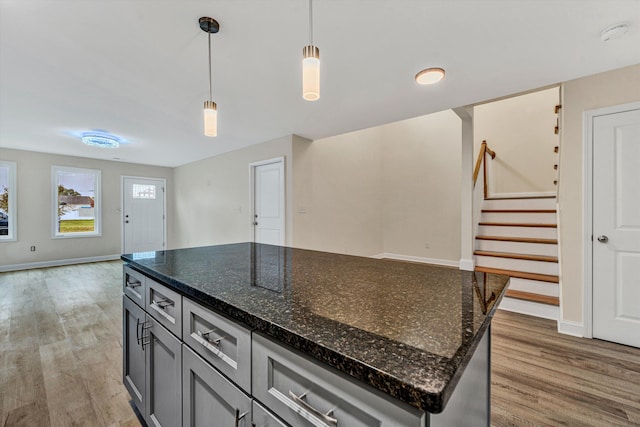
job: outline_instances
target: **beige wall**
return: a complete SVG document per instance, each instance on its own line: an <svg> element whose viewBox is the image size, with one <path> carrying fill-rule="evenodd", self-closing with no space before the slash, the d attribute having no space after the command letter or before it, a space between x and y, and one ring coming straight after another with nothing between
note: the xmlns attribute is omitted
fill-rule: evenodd
<svg viewBox="0 0 640 427"><path fill-rule="evenodd" d="M174 169L174 220L170 223L172 248L190 247L250 241L252 228L250 186L250 163L285 156L287 228L285 234L286 244L290 245L293 240L291 221L292 191L291 135L266 142L178 167Z"/></svg>
<svg viewBox="0 0 640 427"><path fill-rule="evenodd" d="M0 152L0 159L17 163L17 241L0 243L0 266L15 265L51 261L116 255L121 253L121 176L126 175L167 179L167 194L171 194L173 173L172 168L167 168L128 163L40 153L2 148ZM101 170L102 236L77 238L52 239L52 186L51 165L76 167ZM167 216L170 221L172 214L169 201L167 201ZM30 252L30 246L36 246L36 252Z"/></svg>
<svg viewBox="0 0 640 427"><path fill-rule="evenodd" d="M381 147L382 133L378 127L317 140L311 143L301 144L294 144L294 157L296 165L294 169L297 173L293 180L299 184L304 181L305 186L300 186L294 196L295 234L294 246L303 248L358 255L369 256L383 252L383 237L382 200L383 196Z"/></svg>
<svg viewBox="0 0 640 427"><path fill-rule="evenodd" d="M584 323L583 303L584 277L584 228L583 217L584 213L583 180L584 173L583 148L584 144L583 133L584 128L583 113L589 110L632 102L640 101L640 64L567 82L563 86L562 134L559 176L559 217L560 243L562 320L579 323Z"/></svg>
<svg viewBox="0 0 640 427"><path fill-rule="evenodd" d="M556 87L481 105L474 107L474 141L476 157L482 140L487 140L489 147L497 153L496 158L490 161L489 192L494 195L549 192L555 192L555 171L552 166L557 163L557 157L553 150L558 144L558 137L554 132L557 116L554 109L559 102L559 88Z"/></svg>
<svg viewBox="0 0 640 427"><path fill-rule="evenodd" d="M452 110L445 111L382 126L383 204L383 252L388 253L451 261L457 263L460 258L460 227L461 143L461 120Z"/></svg>
<svg viewBox="0 0 640 427"><path fill-rule="evenodd" d="M310 142L294 143L294 206L295 246L344 253L367 256L384 253L457 262L460 258L460 167L461 135L460 120L451 110Z"/></svg>

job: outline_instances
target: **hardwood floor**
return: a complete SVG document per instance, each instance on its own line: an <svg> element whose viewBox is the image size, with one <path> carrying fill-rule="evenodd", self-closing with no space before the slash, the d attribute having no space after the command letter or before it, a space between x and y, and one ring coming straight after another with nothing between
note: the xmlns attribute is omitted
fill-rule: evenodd
<svg viewBox="0 0 640 427"><path fill-rule="evenodd" d="M129 397L122 383L122 346L121 261L108 262L13 272L0 274L0 426L140 426L128 402Z"/></svg>
<svg viewBox="0 0 640 427"><path fill-rule="evenodd" d="M121 261L108 262L5 273L0 274L0 426L139 426L121 379L122 359L121 326ZM555 322L507 312L499 311L494 318L492 350L492 426L623 426L640 425L640 350L597 340L580 339L557 334Z"/></svg>
<svg viewBox="0 0 640 427"><path fill-rule="evenodd" d="M559 334L553 321L498 310L492 325L492 426L640 426L640 349L598 340L582 339Z"/></svg>

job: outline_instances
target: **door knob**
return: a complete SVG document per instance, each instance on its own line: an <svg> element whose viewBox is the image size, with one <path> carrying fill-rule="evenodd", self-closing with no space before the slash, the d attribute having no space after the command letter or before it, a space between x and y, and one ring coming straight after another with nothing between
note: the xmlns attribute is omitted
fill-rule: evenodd
<svg viewBox="0 0 640 427"><path fill-rule="evenodd" d="M253 225L256 226L258 225L258 222L253 222Z"/></svg>
<svg viewBox="0 0 640 427"><path fill-rule="evenodd" d="M597 237L597 240L602 243L607 243L609 239L608 238L606 235L601 235Z"/></svg>

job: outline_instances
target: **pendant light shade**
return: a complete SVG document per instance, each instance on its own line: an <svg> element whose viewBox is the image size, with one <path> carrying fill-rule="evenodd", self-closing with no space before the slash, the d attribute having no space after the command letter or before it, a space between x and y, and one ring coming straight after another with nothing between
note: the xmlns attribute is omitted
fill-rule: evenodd
<svg viewBox="0 0 640 427"><path fill-rule="evenodd" d="M219 30L219 24L215 19L207 17L203 17L199 19L199 25L202 30L208 33L208 48L209 70L209 100L204 102L204 134L208 137L217 137L217 104L212 99L212 93L211 48L211 34L216 34Z"/></svg>
<svg viewBox="0 0 640 427"><path fill-rule="evenodd" d="M320 95L320 65L319 50L316 46L308 45L303 48L303 98L308 101L314 101L319 99Z"/></svg>
<svg viewBox="0 0 640 427"><path fill-rule="evenodd" d="M217 137L217 106L215 102L211 101L204 101L204 132L205 136L210 137Z"/></svg>
<svg viewBox="0 0 640 427"><path fill-rule="evenodd" d="M310 101L317 101L320 97L320 59L319 48L313 45L313 9L312 0L309 0L309 44L303 48L303 74L302 78L303 84L303 99Z"/></svg>

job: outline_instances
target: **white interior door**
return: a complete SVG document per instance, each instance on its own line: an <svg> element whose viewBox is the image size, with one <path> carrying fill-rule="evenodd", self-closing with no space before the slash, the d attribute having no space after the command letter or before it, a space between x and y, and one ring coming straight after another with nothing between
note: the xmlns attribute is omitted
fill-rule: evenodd
<svg viewBox="0 0 640 427"><path fill-rule="evenodd" d="M283 159L279 159L273 162L253 165L254 189L254 220L253 224L254 228L254 242L261 243L276 245L284 245L285 241L285 214L284 191L284 163Z"/></svg>
<svg viewBox="0 0 640 427"><path fill-rule="evenodd" d="M165 180L155 179L124 177L123 182L123 253L144 252L163 250L165 246Z"/></svg>
<svg viewBox="0 0 640 427"><path fill-rule="evenodd" d="M593 117L593 303L593 336L599 338L640 348L640 109Z"/></svg>

